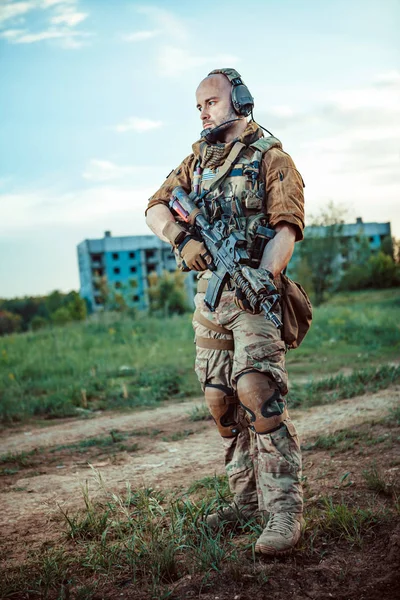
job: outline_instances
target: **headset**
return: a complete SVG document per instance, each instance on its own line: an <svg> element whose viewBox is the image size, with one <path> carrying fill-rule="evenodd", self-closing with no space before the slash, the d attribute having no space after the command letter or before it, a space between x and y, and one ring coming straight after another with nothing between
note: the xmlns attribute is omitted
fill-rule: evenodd
<svg viewBox="0 0 400 600"><path fill-rule="evenodd" d="M254 100L248 88L243 82L240 74L235 69L229 68L224 69L217 69L210 72L208 76L216 74L222 74L226 76L232 85L231 94L231 98L234 109L237 114L241 116L247 116L252 113L254 106Z"/></svg>
<svg viewBox="0 0 400 600"><path fill-rule="evenodd" d="M231 100L236 114L240 117L251 115L251 119L272 137L272 133L254 120L253 112L254 104L254 99L246 85L243 82L240 74L235 69L229 68L224 69L216 69L210 72L208 76L216 74L222 74L227 77L231 84ZM229 124L239 120L239 118L236 118L223 123L213 129L206 129L201 132L201 137L212 143L217 142L219 130Z"/></svg>

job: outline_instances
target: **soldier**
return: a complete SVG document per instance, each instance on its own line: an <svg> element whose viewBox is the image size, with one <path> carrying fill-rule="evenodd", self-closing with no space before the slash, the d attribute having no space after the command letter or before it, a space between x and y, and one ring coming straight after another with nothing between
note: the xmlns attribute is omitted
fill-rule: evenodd
<svg viewBox="0 0 400 600"><path fill-rule="evenodd" d="M146 213L148 226L161 239L170 243L189 269L198 271L198 292L195 298L196 309L193 320L196 337L196 372L205 394L205 400L223 439L226 469L234 501L222 510L208 516L207 521L212 528L268 512L269 520L255 546L255 551L270 556L283 555L290 551L300 539L302 520L301 454L297 433L288 413L285 402L288 380L285 364L286 347L279 330L261 314L254 312L241 291L228 284L215 311L211 312L203 302L211 272L207 268L211 261L206 248L168 208L171 192L178 185L188 193L194 191L202 198L201 209L210 220L221 218L241 224L251 252L258 247L254 224L264 224L275 230L275 236L265 245L253 264L260 272L272 294L281 288L280 275L290 260L295 242L303 238L304 220L303 181L290 156L282 150L281 143L272 136L264 137L262 130L252 119L253 98L235 69L220 69L211 72L199 85L196 92L196 101L203 127L200 140L193 144L193 151L167 179L158 191L150 198Z"/></svg>

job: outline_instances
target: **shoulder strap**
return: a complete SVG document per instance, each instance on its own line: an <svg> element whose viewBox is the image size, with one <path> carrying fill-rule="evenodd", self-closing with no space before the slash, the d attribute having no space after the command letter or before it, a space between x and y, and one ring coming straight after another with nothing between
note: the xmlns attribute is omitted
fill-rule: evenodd
<svg viewBox="0 0 400 600"><path fill-rule="evenodd" d="M241 142L236 142L230 152L224 163L214 178L210 180L205 182L203 186L203 191L207 193L214 190L225 178L228 174L232 167L234 163L243 149L246 148L245 144L239 143Z"/></svg>
<svg viewBox="0 0 400 600"><path fill-rule="evenodd" d="M264 137L260 138L250 145L250 147L259 150L263 153L264 153L273 147L277 147L282 148L282 143L276 138L272 136L268 136L270 137Z"/></svg>

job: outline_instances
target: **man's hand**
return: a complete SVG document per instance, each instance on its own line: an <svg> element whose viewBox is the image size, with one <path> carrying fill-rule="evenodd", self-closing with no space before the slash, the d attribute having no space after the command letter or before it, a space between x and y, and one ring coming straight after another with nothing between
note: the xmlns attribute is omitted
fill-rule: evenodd
<svg viewBox="0 0 400 600"><path fill-rule="evenodd" d="M205 246L204 243L195 239L188 234L178 248L181 257L186 265L190 270L201 271L208 269L212 259Z"/></svg>
<svg viewBox="0 0 400 600"><path fill-rule="evenodd" d="M265 297L272 296L277 294L277 290L273 282L273 276L271 272L263 268L255 269L250 267L246 267L257 279L257 281L261 288ZM244 293L239 287L236 287L234 301L236 305L239 308L253 314L259 314L261 310L260 306L252 307Z"/></svg>

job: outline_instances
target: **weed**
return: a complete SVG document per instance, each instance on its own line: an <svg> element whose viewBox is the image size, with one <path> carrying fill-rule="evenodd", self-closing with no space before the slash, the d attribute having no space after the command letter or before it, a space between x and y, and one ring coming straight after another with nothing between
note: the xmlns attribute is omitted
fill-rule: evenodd
<svg viewBox="0 0 400 600"><path fill-rule="evenodd" d="M33 465L32 457L39 452L38 448L30 451L25 451L18 453L10 453L4 454L0 456L0 464L10 464L14 465L19 468L28 467Z"/></svg>
<svg viewBox="0 0 400 600"><path fill-rule="evenodd" d="M193 430L185 430L183 431L179 431L175 433L170 436L166 436L162 437L162 441L166 442L173 441L178 441L185 438L194 433Z"/></svg>
<svg viewBox="0 0 400 600"><path fill-rule="evenodd" d="M371 510L363 510L344 503L339 503L335 504L332 497L325 497L321 499L319 510L306 514L306 521L309 525L314 519L313 527L314 531L311 537L311 545L312 547L316 536L321 537L329 541L338 540L342 538L353 544L360 546L362 542L362 535L377 522L378 518Z"/></svg>
<svg viewBox="0 0 400 600"><path fill-rule="evenodd" d="M199 406L195 406L188 414L190 422L191 421L197 421L212 420L212 417L207 406L203 404Z"/></svg>
<svg viewBox="0 0 400 600"><path fill-rule="evenodd" d="M373 464L371 467L362 471L362 475L365 482L368 488L373 491L384 494L389 494L389 488L383 477L376 464Z"/></svg>
<svg viewBox="0 0 400 600"><path fill-rule="evenodd" d="M119 432L118 430L111 430L108 435L87 438L74 443L61 445L51 449L51 452L54 453L65 450L76 450L79 452L85 452L94 447L105 449L116 449L120 451L134 451L139 448L138 444L126 444L124 443L128 438L132 434Z"/></svg>
<svg viewBox="0 0 400 600"><path fill-rule="evenodd" d="M345 451L353 447L356 441L363 440L369 435L363 432L346 429L337 432L333 434L329 434L318 436L313 442L303 445L301 449L306 451L311 450L318 449L327 450L339 448L341 451Z"/></svg>
<svg viewBox="0 0 400 600"><path fill-rule="evenodd" d="M387 421L389 423L396 425L400 425L400 405L390 409L388 414Z"/></svg>
<svg viewBox="0 0 400 600"><path fill-rule="evenodd" d="M188 493L191 494L199 491L200 490L211 490L216 492L219 497L226 497L230 494L227 476L225 475L216 475L212 476L207 476L203 478L192 483L188 489Z"/></svg>
<svg viewBox="0 0 400 600"><path fill-rule="evenodd" d="M288 397L291 406L303 406L307 407L322 404L331 403L344 398L350 398L367 393L371 393L383 389L400 380L400 367L388 365L380 365L382 366L356 370L350 375L346 376L342 374L306 384L302 386L294 384Z"/></svg>

